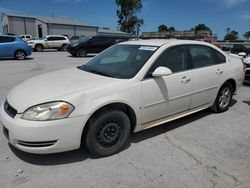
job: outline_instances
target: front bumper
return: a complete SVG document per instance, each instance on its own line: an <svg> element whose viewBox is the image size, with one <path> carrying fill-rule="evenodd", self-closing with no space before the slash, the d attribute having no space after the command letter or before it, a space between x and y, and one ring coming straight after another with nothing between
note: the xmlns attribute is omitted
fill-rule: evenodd
<svg viewBox="0 0 250 188"><path fill-rule="evenodd" d="M26 152L40 154L56 153L66 151L77 149L81 146L81 137L84 126L87 120L85 116L76 117L72 118L68 118L60 120L48 121L29 121L20 119L21 114L17 114L14 118L11 117L5 112L3 107L1 107L0 114L0 120L3 125L3 132L5 136L8 140L10 144L19 149Z"/></svg>

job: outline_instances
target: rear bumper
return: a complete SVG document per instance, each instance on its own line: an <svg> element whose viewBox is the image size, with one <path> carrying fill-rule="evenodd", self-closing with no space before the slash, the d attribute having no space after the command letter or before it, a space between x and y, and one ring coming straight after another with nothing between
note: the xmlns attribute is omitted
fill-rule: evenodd
<svg viewBox="0 0 250 188"><path fill-rule="evenodd" d="M24 120L20 118L21 114L17 114L15 118L10 117L4 110L1 106L0 115L0 122L2 122L3 128L3 133L8 140L10 144L19 149L26 152L39 154L43 154L54 153L72 150L80 148L81 142L81 137L83 128L87 120L86 116L80 116L80 117L61 119L63 120L45 121L41 122L35 121L30 121Z"/></svg>

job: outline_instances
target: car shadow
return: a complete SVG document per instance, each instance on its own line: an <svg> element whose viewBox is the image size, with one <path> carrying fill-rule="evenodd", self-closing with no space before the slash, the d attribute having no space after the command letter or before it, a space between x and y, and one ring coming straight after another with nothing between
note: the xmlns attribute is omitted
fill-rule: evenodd
<svg viewBox="0 0 250 188"><path fill-rule="evenodd" d="M18 149L17 149L10 144L9 145L9 146L13 153L20 159L28 163L38 165L44 166L48 166L66 164L73 163L81 161L83 161L88 158L94 158L83 148L76 150L67 152L52 154L33 154L24 152Z"/></svg>
<svg viewBox="0 0 250 188"><path fill-rule="evenodd" d="M95 157L90 154L82 147L80 149L72 151L60 153L52 154L33 154L27 153L17 149L10 144L9 145L9 146L13 153L20 159L28 163L44 166L53 165L57 165L73 163L83 161L87 159L96 159L96 157ZM173 121L164 124L148 129L136 133L132 133L127 144L126 144L122 150L123 151L127 149L131 146L131 143L137 143L154 137L160 135L191 123L203 118L209 115L212 115L213 113L210 109L206 109L201 111ZM231 105L232 106L238 101L234 100L233 101ZM247 102L250 106L250 101L246 101Z"/></svg>
<svg viewBox="0 0 250 188"><path fill-rule="evenodd" d="M24 62L25 61L34 60L34 58L32 57L27 57L23 60L18 60L14 58L0 58L0 62L1 60L8 61L14 61L12 60L17 61Z"/></svg>
<svg viewBox="0 0 250 188"><path fill-rule="evenodd" d="M244 100L242 102L250 106L250 101Z"/></svg>

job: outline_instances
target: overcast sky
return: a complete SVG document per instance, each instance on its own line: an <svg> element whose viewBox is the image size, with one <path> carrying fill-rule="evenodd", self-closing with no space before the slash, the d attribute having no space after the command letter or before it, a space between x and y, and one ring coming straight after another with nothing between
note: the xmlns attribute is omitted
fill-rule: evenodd
<svg viewBox="0 0 250 188"><path fill-rule="evenodd" d="M141 31L156 31L158 26L162 24L169 26L174 26L178 30L187 30L202 22L207 25L212 29L214 33L218 35L221 40L225 34L225 28L229 27L233 30L238 31L241 39L246 31L250 31L250 0L142 0L143 4L142 10L138 15L139 17L144 19L145 24L141 29ZM16 12L30 15L41 16L51 16L63 18L71 18L100 27L108 27L113 29L117 29L117 20L116 13L117 7L114 0L0 0L0 12Z"/></svg>

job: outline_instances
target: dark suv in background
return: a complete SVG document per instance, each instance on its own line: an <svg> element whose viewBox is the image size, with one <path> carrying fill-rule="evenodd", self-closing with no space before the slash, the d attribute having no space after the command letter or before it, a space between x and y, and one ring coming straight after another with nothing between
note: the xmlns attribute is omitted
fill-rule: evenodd
<svg viewBox="0 0 250 188"><path fill-rule="evenodd" d="M99 53L109 47L115 44L126 41L130 39L129 37L125 37L107 36L96 36L92 37L85 37L75 42L70 43L67 47L67 51L73 56L83 57L87 55L89 53Z"/></svg>
<svg viewBox="0 0 250 188"><path fill-rule="evenodd" d="M240 53L241 52L245 52L247 56L249 53L250 55L250 49L245 46L241 44L237 44L233 45L233 46L231 50L231 53L236 54Z"/></svg>

